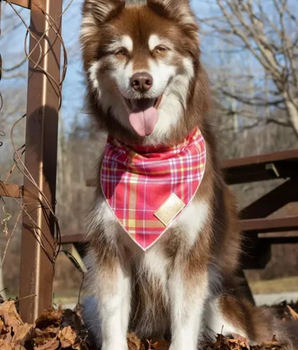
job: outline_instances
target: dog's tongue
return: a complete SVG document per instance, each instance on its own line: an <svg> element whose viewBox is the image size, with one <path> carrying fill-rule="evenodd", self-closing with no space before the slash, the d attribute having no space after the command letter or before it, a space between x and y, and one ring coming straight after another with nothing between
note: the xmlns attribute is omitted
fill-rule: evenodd
<svg viewBox="0 0 298 350"><path fill-rule="evenodd" d="M154 108L149 100L139 100L129 116L130 124L139 136L143 137L151 135L157 122L158 118L158 114L156 108Z"/></svg>

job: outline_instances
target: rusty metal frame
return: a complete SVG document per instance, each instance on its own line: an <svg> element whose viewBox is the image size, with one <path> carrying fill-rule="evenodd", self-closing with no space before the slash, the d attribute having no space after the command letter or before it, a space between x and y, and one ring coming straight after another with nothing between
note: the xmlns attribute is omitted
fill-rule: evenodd
<svg viewBox="0 0 298 350"><path fill-rule="evenodd" d="M24 189L23 202L28 212L37 224L36 228L26 215L23 216L20 281L20 313L24 321L32 323L42 311L52 305L52 291L54 271L52 260L54 253L54 220L41 195L42 190L53 210L55 204L58 124L59 93L61 44L55 32L49 28L50 24L41 10L48 14L50 19L54 19L57 28L61 31L62 0L44 0L34 1L30 4L24 0L13 0L15 4L26 7L31 7L30 29L35 38L30 37L30 47L31 57L29 65L26 128L26 142L25 165L35 180L37 187L28 178L24 178ZM40 45L36 45L36 41L41 38Z"/></svg>

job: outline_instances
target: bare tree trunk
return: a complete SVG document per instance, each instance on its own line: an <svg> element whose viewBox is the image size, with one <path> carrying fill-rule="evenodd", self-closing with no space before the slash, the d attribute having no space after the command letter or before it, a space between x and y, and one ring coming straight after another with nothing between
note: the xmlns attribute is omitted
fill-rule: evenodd
<svg viewBox="0 0 298 350"><path fill-rule="evenodd" d="M286 104L290 118L293 127L298 139L298 110L297 106L298 104L294 104L294 103L287 99L286 102Z"/></svg>

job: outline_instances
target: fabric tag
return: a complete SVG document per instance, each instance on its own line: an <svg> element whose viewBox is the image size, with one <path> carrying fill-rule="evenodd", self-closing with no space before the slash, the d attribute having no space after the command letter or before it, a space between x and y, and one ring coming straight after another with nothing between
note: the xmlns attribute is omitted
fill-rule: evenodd
<svg viewBox="0 0 298 350"><path fill-rule="evenodd" d="M179 213L185 206L185 203L174 193L173 192L170 196L154 214L163 224L163 225L168 226L168 225Z"/></svg>

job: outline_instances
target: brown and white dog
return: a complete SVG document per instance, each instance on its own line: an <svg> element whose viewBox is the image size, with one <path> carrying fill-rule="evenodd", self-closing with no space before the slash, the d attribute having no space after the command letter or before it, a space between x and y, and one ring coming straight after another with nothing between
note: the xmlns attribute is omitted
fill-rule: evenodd
<svg viewBox="0 0 298 350"><path fill-rule="evenodd" d="M171 334L171 350L195 350L205 336L213 337L217 334L237 334L254 343L272 339L274 333L280 341L287 341L287 337L267 311L254 307L237 294L238 288L235 276L237 270L241 241L234 199L223 180L217 156L216 143L211 126L209 112L211 103L207 77L201 63L198 36L198 28L188 0L149 0L143 5L128 5L118 0L84 0L81 39L84 68L87 79L87 106L97 123L99 129L129 146L135 144L147 146L173 146L186 138L197 125L206 141L207 161L204 178L193 200L174 221L161 238L146 252L131 246L123 229L111 211L103 195L99 176L95 203L89 218L88 236L91 240L88 256L90 290L95 297L86 301L84 317L100 348L104 350L127 350L126 333L133 330L140 338L156 338ZM131 118L133 110L151 109L151 113L140 113L140 119Z"/></svg>

